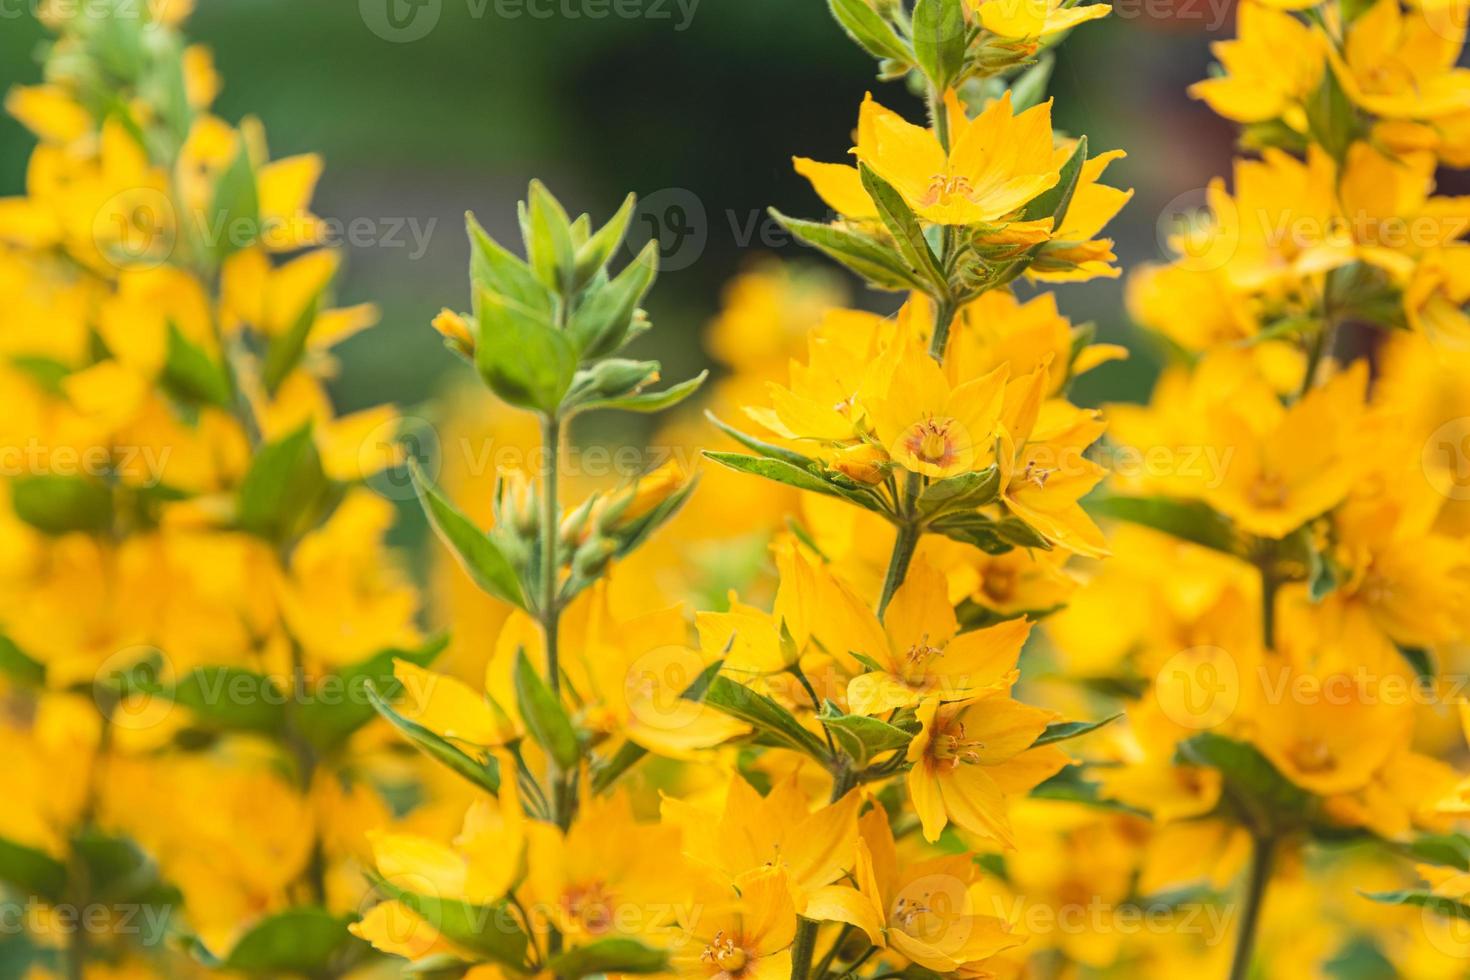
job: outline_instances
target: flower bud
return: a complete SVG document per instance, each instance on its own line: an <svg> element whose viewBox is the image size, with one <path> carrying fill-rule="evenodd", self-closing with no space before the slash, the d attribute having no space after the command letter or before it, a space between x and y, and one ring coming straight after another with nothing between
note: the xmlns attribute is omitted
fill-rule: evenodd
<svg viewBox="0 0 1470 980"><path fill-rule="evenodd" d="M445 308L432 320L432 326L444 338L446 346L462 356L472 359L474 355L475 343L475 335L468 320L462 315Z"/></svg>
<svg viewBox="0 0 1470 980"><path fill-rule="evenodd" d="M842 450L833 459L832 468L854 481L868 485L880 484L886 480L891 464L888 454L879 446L869 443L860 443Z"/></svg>

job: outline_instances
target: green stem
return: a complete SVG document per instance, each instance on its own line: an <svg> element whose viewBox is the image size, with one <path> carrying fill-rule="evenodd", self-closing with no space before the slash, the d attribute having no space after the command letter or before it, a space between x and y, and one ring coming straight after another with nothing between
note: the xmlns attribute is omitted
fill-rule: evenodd
<svg viewBox="0 0 1470 980"><path fill-rule="evenodd" d="M1329 319L1324 322L1313 338L1308 353L1308 359L1301 386L1297 395L1297 401L1306 396L1311 390L1322 359L1332 346L1332 339L1335 334L1335 322Z"/></svg>
<svg viewBox="0 0 1470 980"><path fill-rule="evenodd" d="M844 924L836 938L826 953L813 970L813 977L819 980L827 974L838 954L841 947L852 931L852 926Z"/></svg>
<svg viewBox="0 0 1470 980"><path fill-rule="evenodd" d="M810 972L818 929L818 923L801 917L792 947L791 980L806 980Z"/></svg>
<svg viewBox="0 0 1470 980"><path fill-rule="evenodd" d="M916 524L910 522L900 525L888 566L877 608L878 616L882 618L893 596L904 580L920 537L920 531Z"/></svg>
<svg viewBox="0 0 1470 980"><path fill-rule="evenodd" d="M558 487L559 451L561 432L560 420L547 415L543 420L543 447L541 538L541 596L539 611L545 637L547 680L553 693L560 693L560 679L558 639L559 613L557 593L560 561L558 552L559 532Z"/></svg>
<svg viewBox="0 0 1470 980"><path fill-rule="evenodd" d="M929 354L933 359L942 364L954 315L956 311L953 300L947 298L937 302L935 313L934 325L929 348Z"/></svg>
<svg viewBox="0 0 1470 980"><path fill-rule="evenodd" d="M1261 910L1274 863L1275 841L1272 837L1256 835L1254 839L1254 846L1245 895L1230 974L1230 980L1246 980L1250 973Z"/></svg>

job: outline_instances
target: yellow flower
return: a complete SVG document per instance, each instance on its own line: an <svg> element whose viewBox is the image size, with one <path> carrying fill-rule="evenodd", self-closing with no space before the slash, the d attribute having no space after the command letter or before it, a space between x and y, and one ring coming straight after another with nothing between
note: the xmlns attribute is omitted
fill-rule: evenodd
<svg viewBox="0 0 1470 980"><path fill-rule="evenodd" d="M1222 404L1214 406L1209 416L1218 458L1229 461L1203 486L1202 497L1249 533L1279 539L1336 505L1345 497L1362 469L1365 454L1357 438L1358 420L1363 416L1367 366L1360 360L1288 408L1269 401L1257 401L1254 405Z"/></svg>
<svg viewBox="0 0 1470 980"><path fill-rule="evenodd" d="M999 455L1002 485L1002 502L1008 510L1051 543L1083 556L1100 557L1108 554L1105 538L1078 502L1106 475L1101 466L1085 457L1084 450L1101 435L1105 427L1095 411L1081 410L1062 400L1045 400L1049 370L1046 365L1007 386L1002 424L1002 443Z"/></svg>
<svg viewBox="0 0 1470 980"><path fill-rule="evenodd" d="M1470 71L1456 66L1465 38L1466 25L1463 12L1452 5L1425 4L1405 12L1397 0L1380 0L1350 23L1341 53L1329 46L1332 67L1352 102L1381 117L1423 120L1463 113L1470 98Z"/></svg>
<svg viewBox="0 0 1470 980"><path fill-rule="evenodd" d="M1063 220L1051 233L1051 242L1042 246L1026 274L1034 280L1050 282L1080 282L1099 277L1116 278L1122 271L1111 264L1115 259L1112 240L1096 238L1133 196L1133 190L1122 190L1100 183L1101 176L1111 163L1126 156L1120 149L1091 156L1083 165ZM1072 154L1074 146L1063 143L1056 149L1058 166L1062 166Z"/></svg>
<svg viewBox="0 0 1470 980"><path fill-rule="evenodd" d="M670 924L674 911L670 883L686 873L677 860L678 830L672 826L637 823L625 793L596 798L586 786L576 819L565 834L551 823L532 822L527 825L527 874L523 893L540 932L547 925L558 928L572 946L618 934L655 935Z"/></svg>
<svg viewBox="0 0 1470 980"><path fill-rule="evenodd" d="M1031 747L1057 715L1051 712L1025 705L1002 695L995 695L942 705L938 698L927 699L916 712L922 727L906 751L912 767L906 776L909 795L927 841L936 841L948 822L1009 847L1014 845L1007 808L1007 796L1028 791L1069 763L1066 755L1054 746Z"/></svg>
<svg viewBox="0 0 1470 980"><path fill-rule="evenodd" d="M767 867L782 870L798 910L804 909L811 892L829 884L852 867L856 835L856 816L861 797L854 790L835 803L813 810L794 773L775 783L768 795L761 797L739 774L731 775L722 809L664 796L661 813L665 824L682 832L684 856L734 885Z"/></svg>
<svg viewBox="0 0 1470 980"><path fill-rule="evenodd" d="M402 685L403 699L397 706L399 713L444 738L482 748L503 745L519 737L520 731L492 701L457 678L427 670L402 659L394 659L394 677Z"/></svg>
<svg viewBox="0 0 1470 980"><path fill-rule="evenodd" d="M1059 178L1053 150L1050 101L1014 115L1008 93L951 133L951 148L947 153L931 130L910 123L867 97L860 112L855 156L896 188L921 218L943 225L971 225L1004 222L1027 203L1056 184ZM798 157L797 168L831 207L851 219L876 218L876 210L862 188L857 168L811 162ZM950 113L957 111L957 98L951 92L946 95Z"/></svg>
<svg viewBox="0 0 1470 980"><path fill-rule="evenodd" d="M877 668L856 677L848 684L849 709L855 714L878 715L896 708L915 706L928 697L952 702L985 693L1008 690L1018 676L1016 665L1032 625L1025 619L1012 619L987 628L961 634L942 573L921 559L911 567L903 585L895 592L882 624L867 610L853 609L844 612L866 636L853 651L866 657Z"/></svg>
<svg viewBox="0 0 1470 980"><path fill-rule="evenodd" d="M843 885L820 889L806 910L809 917L846 923L861 929L878 949L889 949L928 970L948 974L959 971L968 976L984 976L985 961L1002 950L1023 943L1002 918L978 914L969 887L978 870L972 854L956 854L901 864L886 812L878 806L861 816L856 865L853 872L856 888Z"/></svg>
<svg viewBox="0 0 1470 980"><path fill-rule="evenodd" d="M477 800L465 814L463 827L451 846L432 839L411 834L374 831L369 834L374 863L384 879L404 891L443 900L456 900L478 905L490 904L509 893L522 878L528 838L533 829L523 813L514 778L515 764L508 752L498 754L506 778L502 783L498 800Z"/></svg>
<svg viewBox="0 0 1470 980"><path fill-rule="evenodd" d="M1404 294L1405 311L1411 325L1433 342L1453 350L1470 349L1470 317L1465 310L1470 300L1470 246L1451 245L1430 251L1416 266Z"/></svg>
<svg viewBox="0 0 1470 980"><path fill-rule="evenodd" d="M1261 672L1262 700L1260 710L1255 714L1251 740L1286 777L1303 788L1326 798L1364 789L1396 752L1407 747L1413 724L1412 704L1388 695L1385 688L1360 674L1344 672L1319 675L1282 665Z"/></svg>
<svg viewBox="0 0 1470 980"><path fill-rule="evenodd" d="M867 400L877 441L895 462L911 472L938 479L982 469L992 461L1008 367L1004 364L984 375L952 386L943 369L917 343L900 341L890 356L890 364L881 370L873 396Z"/></svg>
<svg viewBox="0 0 1470 980"><path fill-rule="evenodd" d="M1327 45L1322 35L1290 14L1257 2L1239 4L1236 38L1212 44L1211 50L1227 74L1195 83L1188 90L1191 96L1202 100L1223 117L1241 123L1260 123L1281 119L1298 132L1305 132L1307 125L1304 105L1321 81L1326 62L1325 49Z"/></svg>
<svg viewBox="0 0 1470 980"><path fill-rule="evenodd" d="M1111 11L1111 6L1105 3L1083 4L1064 6L1062 0L968 0L968 4L978 15L981 26L1004 39L1034 39L1047 38L1089 21L1106 17Z"/></svg>
<svg viewBox="0 0 1470 980"><path fill-rule="evenodd" d="M671 964L673 975L688 980L783 980L791 975L790 947L796 936L797 917L784 871L772 869L759 871L741 879L738 888L715 886L698 892L697 912L691 912L682 926L684 934L675 949Z"/></svg>

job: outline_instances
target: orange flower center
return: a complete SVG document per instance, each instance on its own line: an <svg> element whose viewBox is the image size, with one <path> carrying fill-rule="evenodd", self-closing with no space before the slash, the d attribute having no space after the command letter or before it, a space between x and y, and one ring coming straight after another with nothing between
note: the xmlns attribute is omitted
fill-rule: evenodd
<svg viewBox="0 0 1470 980"><path fill-rule="evenodd" d="M1337 762L1331 750L1322 740L1312 737L1307 737L1297 741L1291 748L1289 755L1294 764L1304 773L1316 774L1330 772L1336 768Z"/></svg>
<svg viewBox="0 0 1470 980"><path fill-rule="evenodd" d="M980 754L986 747L984 740L967 738L964 722L955 722L937 733L932 742L930 752L936 762L950 769L956 768L962 764L980 764Z"/></svg>
<svg viewBox="0 0 1470 980"><path fill-rule="evenodd" d="M609 931L613 924L613 906L612 897L600 881L571 887L562 895L562 905L567 918L579 924L587 933L600 934Z"/></svg>
<svg viewBox="0 0 1470 980"><path fill-rule="evenodd" d="M739 974L749 962L749 957L746 951L735 943L733 939L727 937L723 931L718 931L710 944L706 945L701 955L701 961L716 966L726 974Z"/></svg>
<svg viewBox="0 0 1470 980"><path fill-rule="evenodd" d="M1044 489L1048 479L1054 470L1038 466L1035 461L1031 460L1027 462L1021 475L1021 479L1031 483L1039 489Z"/></svg>
<svg viewBox="0 0 1470 980"><path fill-rule="evenodd" d="M933 205L951 196L971 197L975 190L970 180L965 176L942 174L936 174L932 178L922 203L926 205Z"/></svg>
<svg viewBox="0 0 1470 980"><path fill-rule="evenodd" d="M991 567L985 571L982 581L981 590L986 597L996 602L1006 602L1014 596L1019 577L1018 572L1015 568L1007 567Z"/></svg>
<svg viewBox="0 0 1470 980"><path fill-rule="evenodd" d="M952 430L955 424L953 419L929 417L911 426L904 439L904 446L915 458L924 463L941 467L952 463L958 454L958 441Z"/></svg>
<svg viewBox="0 0 1470 980"><path fill-rule="evenodd" d="M1262 472L1257 478L1250 490L1250 500L1257 506L1264 508L1279 508L1285 504L1287 497L1287 487L1282 477L1277 474L1269 472Z"/></svg>
<svg viewBox="0 0 1470 980"><path fill-rule="evenodd" d="M944 647L930 645L926 636L919 642L909 647L903 658L904 678L912 683L922 683L927 676L929 668L936 659L944 655Z"/></svg>

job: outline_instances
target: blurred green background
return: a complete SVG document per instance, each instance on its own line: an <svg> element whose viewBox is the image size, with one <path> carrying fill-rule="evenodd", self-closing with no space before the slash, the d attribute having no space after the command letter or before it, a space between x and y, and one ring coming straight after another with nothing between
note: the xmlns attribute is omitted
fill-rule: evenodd
<svg viewBox="0 0 1470 980"><path fill-rule="evenodd" d="M791 154L843 160L864 90L918 118L922 107L898 85L875 81L872 62L842 35L820 0L620 0L639 17L600 17L582 0L201 0L188 32L213 48L225 85L217 109L232 121L249 112L264 120L275 155L314 149L327 159L317 212L344 222L367 218L380 240L351 245L340 299L377 301L384 310L384 326L349 342L337 395L344 409L380 401L419 402L456 363L426 332L440 306L467 307L462 212L472 208L496 236L514 237L514 202L534 175L544 178L569 205L605 217L628 189L650 198L665 221L687 231L651 302L668 377L683 376L703 362L698 334L718 305L721 285L760 252L766 205L797 215L821 215L822 205L790 168ZM1095 148L1125 147L1131 156L1109 172L1110 182L1135 186L1138 194L1114 229L1124 267L1159 256L1157 225L1172 201L1196 202L1199 188L1228 165L1231 132L1183 90L1207 71L1209 37L1230 29L1229 0L1124 0L1112 18L1077 31L1062 48L1052 86L1059 128L1088 134ZM0 84L35 81L34 53L44 34L19 0L0 1ZM1103 338L1130 342L1119 280L1061 288L1062 305L1077 321L1096 320ZM1131 364L1110 366L1085 380L1084 401L1138 397L1146 390L1152 360L1144 350ZM21 191L30 139L8 118L0 122L0 194ZM788 243L776 253L811 260L814 254ZM868 292L862 302L884 309L893 298Z"/></svg>

